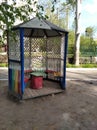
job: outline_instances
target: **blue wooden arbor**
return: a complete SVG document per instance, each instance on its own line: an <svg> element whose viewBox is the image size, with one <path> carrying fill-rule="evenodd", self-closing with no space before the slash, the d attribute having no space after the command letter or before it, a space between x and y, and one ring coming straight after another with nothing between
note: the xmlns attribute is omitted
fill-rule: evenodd
<svg viewBox="0 0 97 130"><path fill-rule="evenodd" d="M26 88L27 82L25 81L30 81L30 72L40 71L45 73L44 79L49 80L47 79L51 79L51 80L59 83L60 85L60 89L65 89L66 85L66 56L67 52L68 36L68 31L65 30L53 24L48 21L43 19L39 19L36 17L32 19L25 23L20 24L12 28L12 30L8 32L8 71L9 83L8 87L9 93L16 96L21 99L22 99L24 93Z"/></svg>

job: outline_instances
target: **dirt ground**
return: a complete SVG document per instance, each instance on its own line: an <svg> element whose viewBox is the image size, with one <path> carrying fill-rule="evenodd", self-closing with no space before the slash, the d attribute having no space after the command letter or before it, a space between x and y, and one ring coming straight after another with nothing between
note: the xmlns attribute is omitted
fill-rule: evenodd
<svg viewBox="0 0 97 130"><path fill-rule="evenodd" d="M97 81L67 81L67 86L66 90L62 93L60 94L52 95L34 99L26 100L22 102L15 102L11 100L7 97L7 81L0 81L0 130L97 130Z"/></svg>

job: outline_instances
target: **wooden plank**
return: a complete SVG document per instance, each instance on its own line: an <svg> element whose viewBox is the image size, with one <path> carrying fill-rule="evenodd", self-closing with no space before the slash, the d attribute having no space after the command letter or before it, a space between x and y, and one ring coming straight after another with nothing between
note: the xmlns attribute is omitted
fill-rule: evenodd
<svg viewBox="0 0 97 130"><path fill-rule="evenodd" d="M44 84L43 88L39 89L36 89L26 88L23 96L23 99L36 98L36 97L45 96L47 95L59 93L65 91L61 89L58 83L54 83L50 81L46 81Z"/></svg>

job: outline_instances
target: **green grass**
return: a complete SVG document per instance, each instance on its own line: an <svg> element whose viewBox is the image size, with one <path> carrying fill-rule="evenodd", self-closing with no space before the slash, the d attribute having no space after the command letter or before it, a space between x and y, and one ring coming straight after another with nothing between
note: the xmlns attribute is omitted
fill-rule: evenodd
<svg viewBox="0 0 97 130"><path fill-rule="evenodd" d="M69 68L97 68L97 64L81 64L78 66L73 65L75 64L69 64L67 63L66 67Z"/></svg>
<svg viewBox="0 0 97 130"><path fill-rule="evenodd" d="M0 63L0 67L8 67L8 63Z"/></svg>
<svg viewBox="0 0 97 130"><path fill-rule="evenodd" d="M97 68L97 64L81 64L80 67L85 68Z"/></svg>

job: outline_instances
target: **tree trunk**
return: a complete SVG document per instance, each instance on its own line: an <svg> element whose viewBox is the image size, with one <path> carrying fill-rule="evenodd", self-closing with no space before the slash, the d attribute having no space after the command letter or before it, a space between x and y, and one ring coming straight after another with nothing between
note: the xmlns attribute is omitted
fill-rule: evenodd
<svg viewBox="0 0 97 130"><path fill-rule="evenodd" d="M76 33L75 42L75 49L74 60L74 64L77 66L79 66L79 62L80 52L80 33Z"/></svg>
<svg viewBox="0 0 97 130"><path fill-rule="evenodd" d="M75 11L76 15L75 20L75 26L76 24L75 29L75 49L74 60L74 64L77 66L79 66L79 62L80 50L80 32L79 27L80 23L79 25L80 15L80 1L78 0L76 0L76 13Z"/></svg>

